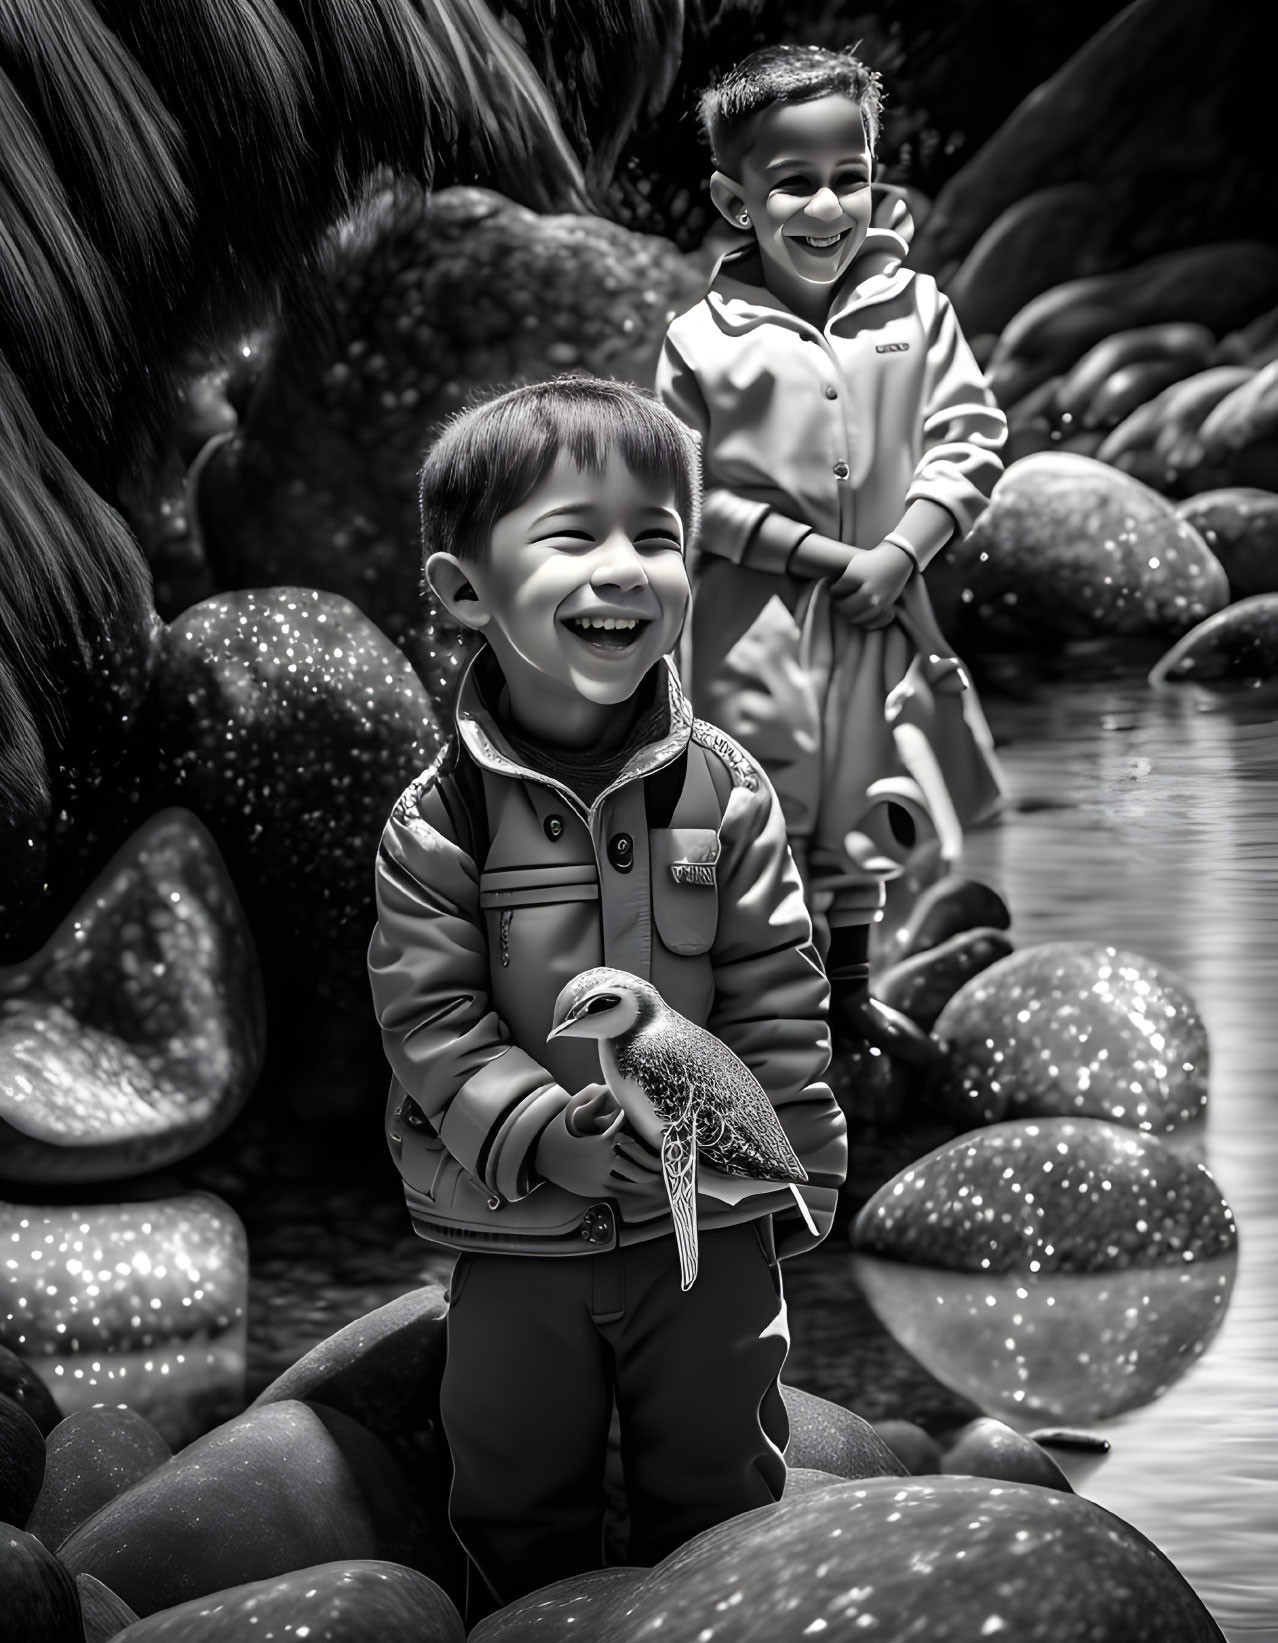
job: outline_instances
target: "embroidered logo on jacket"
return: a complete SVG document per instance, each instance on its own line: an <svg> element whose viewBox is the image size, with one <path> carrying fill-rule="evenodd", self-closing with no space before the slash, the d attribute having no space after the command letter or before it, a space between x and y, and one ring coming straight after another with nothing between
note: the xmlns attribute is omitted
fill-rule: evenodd
<svg viewBox="0 0 1278 1643"><path fill-rule="evenodd" d="M876 352L880 354L892 353L908 351L910 344L901 340L900 342L889 342L876 345Z"/></svg>
<svg viewBox="0 0 1278 1643"><path fill-rule="evenodd" d="M716 884L715 863L681 860L670 863L670 872L675 884L703 885L713 888Z"/></svg>
<svg viewBox="0 0 1278 1643"><path fill-rule="evenodd" d="M692 731L693 739L718 754L728 767L733 777L734 785L743 786L752 791L758 790L758 780L746 754L730 737L716 727L700 719L694 719Z"/></svg>

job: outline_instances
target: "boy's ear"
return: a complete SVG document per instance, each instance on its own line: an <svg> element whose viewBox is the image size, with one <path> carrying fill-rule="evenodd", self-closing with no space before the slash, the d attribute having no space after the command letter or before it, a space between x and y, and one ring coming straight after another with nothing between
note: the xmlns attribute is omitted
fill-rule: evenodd
<svg viewBox="0 0 1278 1643"><path fill-rule="evenodd" d="M489 613L480 602L467 570L456 556L449 552L437 551L428 556L425 567L426 577L435 595L457 621L467 627L476 630L483 628L489 622Z"/></svg>
<svg viewBox="0 0 1278 1643"><path fill-rule="evenodd" d="M749 226L741 221L742 215L748 215L740 184L719 170L714 170L710 180L710 192L713 203L724 218L734 229L741 231Z"/></svg>

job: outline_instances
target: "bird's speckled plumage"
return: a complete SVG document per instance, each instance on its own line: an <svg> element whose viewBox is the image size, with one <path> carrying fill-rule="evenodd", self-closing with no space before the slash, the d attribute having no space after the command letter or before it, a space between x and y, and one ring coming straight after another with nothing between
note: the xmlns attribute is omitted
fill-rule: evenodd
<svg viewBox="0 0 1278 1643"><path fill-rule="evenodd" d="M651 984L620 970L603 967L582 972L562 990L555 1009L556 1031L575 1026L578 1035L598 1038L602 1071L610 1089L644 1139L661 1148L663 1173L680 1253L684 1290L690 1287L697 1270L696 1167L700 1163L725 1174L790 1185L805 1219L810 1219L797 1187L808 1179L768 1097L753 1073L722 1041L669 1006Z"/></svg>

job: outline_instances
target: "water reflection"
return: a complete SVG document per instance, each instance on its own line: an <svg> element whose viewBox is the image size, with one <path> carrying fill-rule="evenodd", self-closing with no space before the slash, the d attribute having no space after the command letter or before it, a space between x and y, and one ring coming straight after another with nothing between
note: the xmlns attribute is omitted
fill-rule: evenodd
<svg viewBox="0 0 1278 1643"><path fill-rule="evenodd" d="M1224 1319L1236 1272L1235 1252L1177 1267L1166 1266L1113 1272L985 1275L916 1267L867 1255L852 1256L855 1279L893 1335L940 1381L989 1412L1033 1425L1047 1419L1081 1424L1108 1417L1158 1398L1189 1369L1215 1335Z"/></svg>

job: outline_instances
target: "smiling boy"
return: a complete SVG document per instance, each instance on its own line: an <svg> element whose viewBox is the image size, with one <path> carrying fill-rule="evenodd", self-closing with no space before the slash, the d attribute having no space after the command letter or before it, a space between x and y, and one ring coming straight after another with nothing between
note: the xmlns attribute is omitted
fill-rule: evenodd
<svg viewBox="0 0 1278 1643"><path fill-rule="evenodd" d="M606 1434L616 1400L632 1529L630 1561L653 1563L700 1529L781 1495L786 1422L777 1382L788 1342L776 1259L813 1243L784 1187L731 1205L701 1197L701 1277L685 1295L657 1156L624 1131L591 1039L549 1037L557 993L579 971L605 963L648 979L684 1014L718 1035L756 1072L809 1176L804 1200L824 1233L846 1168L845 1122L823 1079L828 1059L827 992L777 798L755 763L723 733L694 721L668 658L689 605L683 532L696 524L699 480L694 439L664 407L624 385L576 377L514 390L462 415L440 436L422 471L422 513L427 577L455 620L486 638L458 691L456 738L400 798L385 829L376 870L378 921L368 956L374 1001L394 1076L386 1128L418 1233L460 1253L452 1282L441 1411L455 1466L450 1512L456 1531L497 1602L601 1563Z"/></svg>
<svg viewBox="0 0 1278 1643"><path fill-rule="evenodd" d="M828 964L836 1010L847 1032L893 1045L899 1035L868 998L867 930L882 902L882 881L899 867L883 824L894 816L870 791L907 793L909 786L884 707L905 673L912 650L892 618L924 567L975 520L999 474L1006 426L946 300L931 278L903 267L907 246L895 233L871 227L871 184L882 97L877 76L849 53L781 45L749 56L703 97L702 116L716 162L710 189L717 210L750 241L720 259L706 297L670 325L658 374L660 397L701 436L706 490L692 645L692 694L696 709L750 748L782 796L794 852L831 931ZM969 815L959 794L938 795L965 821L998 791L987 762L984 723L970 689L943 762L979 795Z"/></svg>

